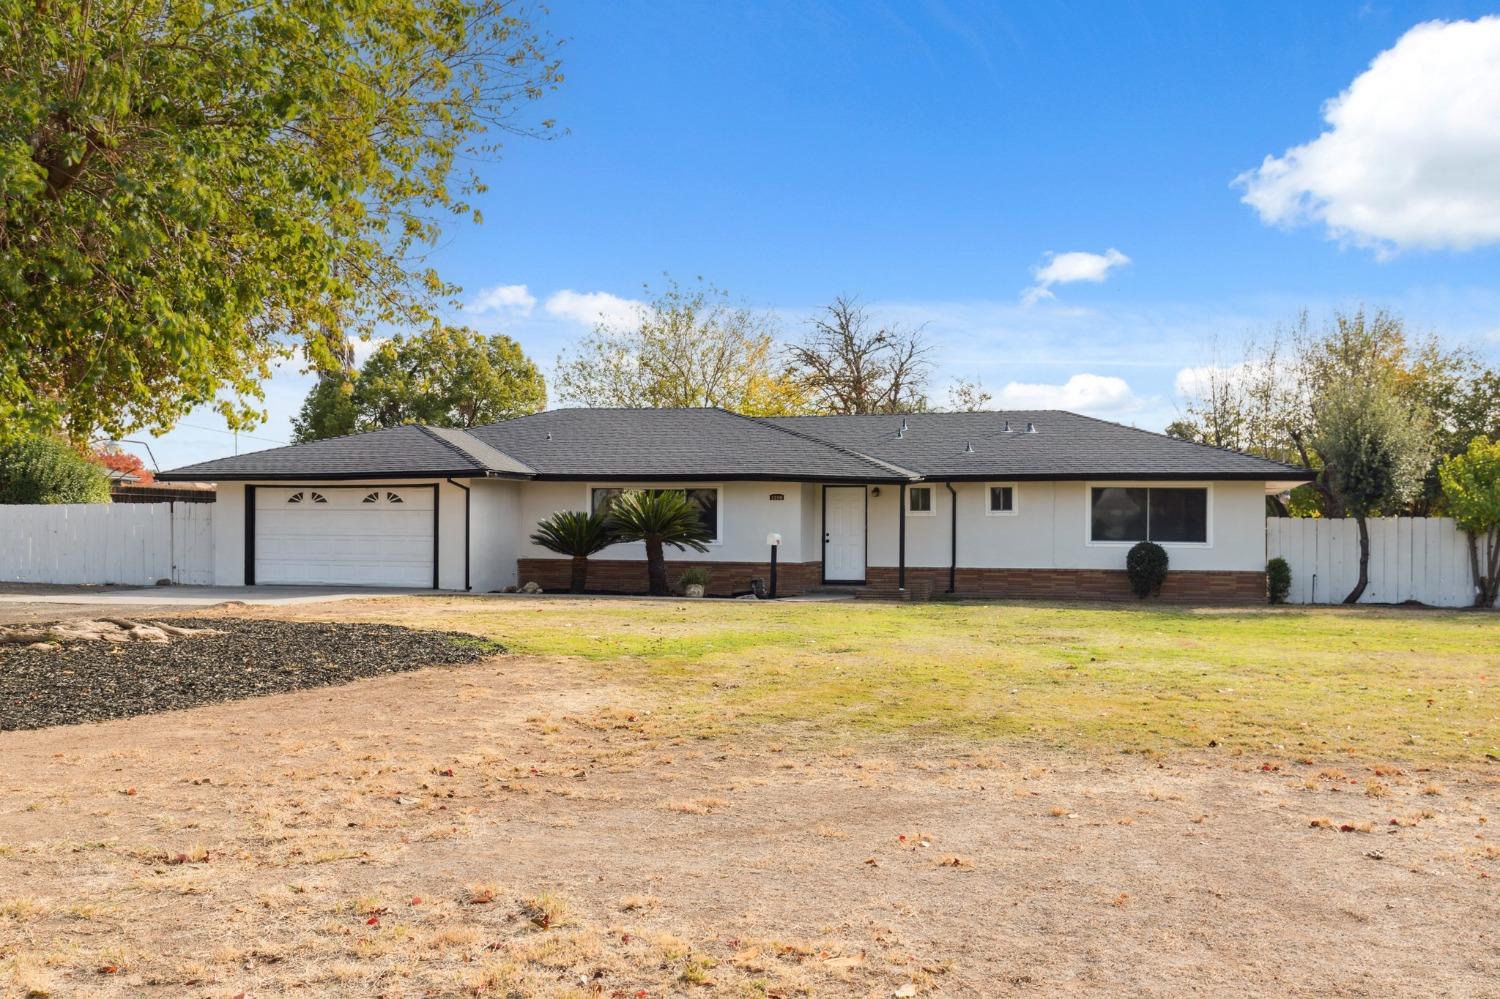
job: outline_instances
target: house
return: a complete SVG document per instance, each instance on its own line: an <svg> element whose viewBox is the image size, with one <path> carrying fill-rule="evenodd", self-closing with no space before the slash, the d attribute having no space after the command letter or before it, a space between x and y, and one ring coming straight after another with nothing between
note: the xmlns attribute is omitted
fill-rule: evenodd
<svg viewBox="0 0 1500 999"><path fill-rule="evenodd" d="M162 473L159 479L218 482L214 573L219 584L314 583L388 585L488 592L534 579L547 589L567 588L569 563L527 540L539 520L562 509L603 509L622 489L681 489L696 502L712 540L707 554L669 552L669 572L705 562L712 574L711 593L744 592L754 577L768 577L771 535L779 535L779 593L788 596L826 583L870 588L876 593L1108 598L1129 595L1123 564L1131 544L1148 538L1168 549L1172 569L1164 597L1259 601L1265 598L1265 495L1309 479L1307 470L1062 411L1031 411L749 418L719 408L692 409L560 409L466 430L404 426L218 459ZM619 593L645 590L643 545L618 544L591 560L590 587Z"/></svg>

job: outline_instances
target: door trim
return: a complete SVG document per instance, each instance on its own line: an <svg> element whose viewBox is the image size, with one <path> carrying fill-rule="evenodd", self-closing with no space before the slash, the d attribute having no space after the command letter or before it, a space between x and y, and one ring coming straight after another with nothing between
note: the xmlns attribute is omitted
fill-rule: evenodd
<svg viewBox="0 0 1500 999"><path fill-rule="evenodd" d="M854 579L830 579L827 575L826 549L828 542L828 533L826 521L827 493L830 488L858 488L863 490L864 500L864 540L863 545L866 576L868 565L868 514L869 492L868 486L837 485L833 486L825 484L822 487L822 506L820 527L823 540L820 549L820 572L821 582L826 585L866 585L866 578Z"/></svg>
<svg viewBox="0 0 1500 999"><path fill-rule="evenodd" d="M256 529L255 520L256 484L246 484L244 492L244 508L245 530L244 553L245 557L244 586L257 586L255 579L255 551ZM433 579L432 590L440 589L440 519L439 515L440 483L412 483L402 482L391 484L398 488L431 488L433 495ZM297 480L277 483L267 488L295 488L299 486L323 489L369 489L372 485L381 486L390 483L324 484L308 480Z"/></svg>

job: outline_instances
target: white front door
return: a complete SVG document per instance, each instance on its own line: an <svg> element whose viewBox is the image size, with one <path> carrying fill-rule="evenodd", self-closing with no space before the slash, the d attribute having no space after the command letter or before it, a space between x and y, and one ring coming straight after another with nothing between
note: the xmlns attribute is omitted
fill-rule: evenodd
<svg viewBox="0 0 1500 999"><path fill-rule="evenodd" d="M826 582L864 583L866 567L866 492L863 486L828 486L824 493L824 514L823 577Z"/></svg>
<svg viewBox="0 0 1500 999"><path fill-rule="evenodd" d="M278 487L258 486L255 491L254 571L257 584L317 584L425 587L434 586L435 489L427 486L374 485L353 487L339 485Z"/></svg>

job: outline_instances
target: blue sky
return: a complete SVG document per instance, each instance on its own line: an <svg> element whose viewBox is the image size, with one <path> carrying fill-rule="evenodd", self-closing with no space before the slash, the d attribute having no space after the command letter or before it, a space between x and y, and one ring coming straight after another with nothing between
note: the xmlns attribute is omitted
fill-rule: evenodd
<svg viewBox="0 0 1500 999"><path fill-rule="evenodd" d="M685 280L701 275L750 305L775 311L789 337L835 293L858 295L878 315L926 326L935 348L934 399L955 376L979 377L1000 403L1065 406L1159 430L1175 414L1182 371L1235 353L1242 341L1309 308L1316 317L1343 305L1391 306L1415 325L1500 358L1500 20L1476 21L1497 7L1464 3L846 3L555 3L547 22L564 44L566 83L538 109L568 131L551 142L511 141L501 161L485 165L484 226L454 222L429 259L465 289L462 322L514 336L546 368L604 312L668 272ZM212 414L196 413L151 446L162 467L229 453L235 444ZM242 451L282 442L310 379L289 369L268 384L268 423L238 441ZM1350 92L1331 116L1324 103Z"/></svg>

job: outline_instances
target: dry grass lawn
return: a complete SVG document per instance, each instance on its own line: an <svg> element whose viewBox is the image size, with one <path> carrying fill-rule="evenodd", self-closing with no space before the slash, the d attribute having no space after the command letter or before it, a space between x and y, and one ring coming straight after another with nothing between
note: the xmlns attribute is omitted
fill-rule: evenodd
<svg viewBox="0 0 1500 999"><path fill-rule="evenodd" d="M1037 605L897 606L413 598L236 612L454 627L501 640L517 651L489 662L105 724L0 734L0 995L346 996L1480 995L1500 995L1500 819L1499 622L1494 616L1400 611L1197 612Z"/></svg>

